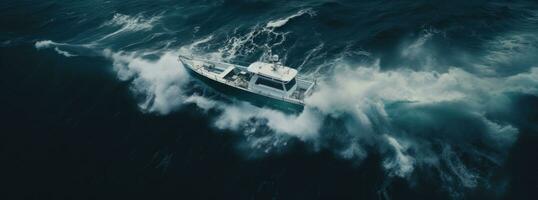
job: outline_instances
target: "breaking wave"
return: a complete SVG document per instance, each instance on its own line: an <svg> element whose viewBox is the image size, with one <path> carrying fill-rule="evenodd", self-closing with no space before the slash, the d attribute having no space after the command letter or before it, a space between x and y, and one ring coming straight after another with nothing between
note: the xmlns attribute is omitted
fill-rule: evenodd
<svg viewBox="0 0 538 200"><path fill-rule="evenodd" d="M109 50L104 50L104 55L113 60L113 67L117 74L119 79L125 81L130 81L131 85L131 89L139 99L139 105L142 110L152 112L157 112L162 114L166 114L177 108L185 97L182 91L182 87L187 80L186 72L181 68L177 67L177 54L170 52L163 53L158 60L154 61L147 60L140 57L135 53L118 52L114 53Z"/></svg>

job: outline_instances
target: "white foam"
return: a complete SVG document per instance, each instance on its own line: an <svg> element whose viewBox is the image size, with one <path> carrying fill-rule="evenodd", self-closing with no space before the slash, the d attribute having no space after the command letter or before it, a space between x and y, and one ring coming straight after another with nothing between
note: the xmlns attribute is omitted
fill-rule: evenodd
<svg viewBox="0 0 538 200"><path fill-rule="evenodd" d="M184 102L187 103L192 103L194 104L205 111L207 111L218 106L216 105L220 102L214 101L212 100L195 94L195 95L190 96L187 98L186 98Z"/></svg>
<svg viewBox="0 0 538 200"><path fill-rule="evenodd" d="M531 68L530 72L518 74L513 76L498 78L486 78L477 76L458 68L451 68L445 73L403 70L381 72L377 61L373 66L359 67L355 69L350 69L347 65L340 66L334 77L320 83L320 90L306 100L308 104L321 110L327 113L332 113L352 110L366 100L405 101L428 103L448 101L464 100L475 101L487 99L506 92L515 91L532 94L536 94L538 85L538 68ZM333 98L325 98L329 96Z"/></svg>
<svg viewBox="0 0 538 200"><path fill-rule="evenodd" d="M324 44L322 41L319 45L312 49L306 52L306 55L302 62L297 68L298 71L301 71L303 67L307 62L311 60L312 56L315 55L319 54L319 53L324 46Z"/></svg>
<svg viewBox="0 0 538 200"><path fill-rule="evenodd" d="M467 188L473 188L477 186L478 182L478 175L467 168L468 167L464 164L450 147L451 146L445 146L442 153L443 160L448 168L448 172L444 172L446 176L453 176L457 178L456 180L463 186Z"/></svg>
<svg viewBox="0 0 538 200"><path fill-rule="evenodd" d="M77 56L66 51L64 51L60 49L57 47L54 48L54 49L57 53L66 57L70 57Z"/></svg>
<svg viewBox="0 0 538 200"><path fill-rule="evenodd" d="M218 49L218 52L212 53L213 59L231 60L239 56L246 56L254 54L262 50L262 54L259 60L263 60L269 56L269 50L283 44L286 40L286 35L290 32L279 32L274 30L277 28L283 26L289 21L294 18L307 14L311 16L315 16L315 12L311 9L304 9L290 16L281 19L270 21L264 26L257 25L253 27L247 32L241 35L232 36L225 40L224 45ZM234 30L235 35L239 29ZM262 40L256 40L259 38L265 38Z"/></svg>
<svg viewBox="0 0 538 200"><path fill-rule="evenodd" d="M390 175L395 175L401 177L407 177L413 172L414 168L414 158L404 153L408 148L404 146L395 138L385 134L384 137L388 143L393 149L395 153L394 158L389 158L384 160L383 165L385 169L390 171Z"/></svg>
<svg viewBox="0 0 538 200"><path fill-rule="evenodd" d="M161 17L157 16L147 18L141 15L132 16L116 13L111 20L104 23L101 27L119 27L119 29L111 33L104 36L99 40L104 40L118 35L123 33L130 32L145 31L150 30L154 27L156 23Z"/></svg>
<svg viewBox="0 0 538 200"><path fill-rule="evenodd" d="M35 48L39 50L42 49L50 48L54 47L55 52L56 52L61 55L67 57L72 57L77 55L71 54L71 53L60 49L58 46L67 46L68 44L54 42L50 40L41 40L43 41L38 41L34 43Z"/></svg>
<svg viewBox="0 0 538 200"><path fill-rule="evenodd" d="M356 141L350 141L347 147L342 151L338 152L338 155L345 159L350 160L360 161L367 157L368 154L366 150L360 145L358 141L354 140Z"/></svg>
<svg viewBox="0 0 538 200"><path fill-rule="evenodd" d="M208 43L209 42L213 39L213 35L210 35L201 39L197 40L190 44L188 49L192 49L197 47L202 44Z"/></svg>
<svg viewBox="0 0 538 200"><path fill-rule="evenodd" d="M138 95L143 95L143 101L139 104L140 108L146 111L166 114L178 108L186 97L184 96L183 87L188 79L186 72L179 64L177 60L177 52L166 52L161 55L159 59L155 61L147 60L139 56L135 53L128 53L120 52L114 53L107 49L103 54L113 60L113 68L117 73L120 80L132 81L131 89Z"/></svg>
<svg viewBox="0 0 538 200"><path fill-rule="evenodd" d="M134 31L141 30L148 30L153 28L155 22L156 22L162 17L156 16L148 18L147 18L141 15L131 16L118 13L116 13L111 20L105 22L104 26L119 26L125 29L126 30Z"/></svg>
<svg viewBox="0 0 538 200"><path fill-rule="evenodd" d="M292 19L303 15L306 14L313 16L316 14L312 9L305 9L298 11L298 12L287 17L275 20L269 21L266 25L267 28L272 28L272 29L281 27L285 25Z"/></svg>
<svg viewBox="0 0 538 200"><path fill-rule="evenodd" d="M307 109L299 115L289 115L282 112L266 108L261 108L245 103L240 103L242 104L223 106L222 109L223 111L215 123L215 127L222 129L238 130L246 125L245 123L251 123L253 119L265 121L262 125L266 125L271 129L277 133L295 136L304 140L315 138L320 127L321 116L313 110Z"/></svg>
<svg viewBox="0 0 538 200"><path fill-rule="evenodd" d="M498 36L492 40L484 44L485 54L483 58L484 62L475 65L477 69L487 75L497 75L497 71L502 67L507 67L506 65L518 67L525 64L535 66L538 61L537 55L538 53L538 47L534 44L538 43L538 37L535 33L519 32L509 32Z"/></svg>
<svg viewBox="0 0 538 200"><path fill-rule="evenodd" d="M505 98L507 93L511 92L526 93L535 95L538 87L538 68L536 67L527 72L508 77L490 78L477 76L458 68L451 68L445 73L405 70L381 71L377 61L372 65L368 65L355 68L345 64L340 64L332 76L320 82L318 86L319 90L306 100L307 105L320 111L323 116L346 119L343 127L345 130L336 137L341 137L346 148L337 152L342 158L357 160L366 157L364 147L376 146L380 143L386 143L394 149L396 155L385 159L384 166L390 174L400 177L409 177L417 163L421 164L430 165L437 160L435 151L422 146L422 139L429 141L427 137L421 136L417 139L405 137L408 146L404 146L396 135L386 134L383 138L379 139L379 130L374 129L374 125L378 127L393 127L391 119L394 113L387 113L384 106L388 102L407 102L411 105L425 105L446 104L452 102L457 102L467 106L465 110L455 111L461 113L465 112L476 113L478 122L488 126L487 135L480 138L494 148L502 150L512 146L519 131L511 125L501 125L492 122L484 116L490 103L503 103L495 100ZM415 158L405 153L407 148L412 148L420 154L419 158ZM317 121L308 123L323 123L322 119ZM410 107L409 113L414 110ZM432 127L440 124L431 124Z"/></svg>
<svg viewBox="0 0 538 200"><path fill-rule="evenodd" d="M423 34L417 39L410 44L406 46L405 47L401 52L403 56L408 57L413 57L424 56L423 49L424 51L424 46L427 42L431 40L434 35L435 34L439 32L435 30L424 30Z"/></svg>
<svg viewBox="0 0 538 200"><path fill-rule="evenodd" d="M270 36L277 37L282 33L277 33L265 28L253 27L249 32L243 35L239 36L234 36L226 40L225 45L218 49L218 55L222 59L229 60L234 58L238 56L250 54L255 52L259 50L264 50L264 46L258 44L253 40L260 35L267 34L269 38Z"/></svg>
<svg viewBox="0 0 538 200"><path fill-rule="evenodd" d="M493 122L482 116L481 117L481 118L484 122L486 124L487 132L488 134L486 139L488 140L490 145L494 146L500 149L504 149L509 147L516 141L519 130L513 126L508 124L506 125L502 125L498 123Z"/></svg>
<svg viewBox="0 0 538 200"><path fill-rule="evenodd" d="M534 95L538 95L538 66L534 67L532 67L529 72L517 74L506 78L502 81L504 89L505 91L524 93Z"/></svg>
<svg viewBox="0 0 538 200"><path fill-rule="evenodd" d="M57 44L59 43L56 43L50 40L44 40L42 41L37 41L35 44L35 48L38 49L50 48L52 46Z"/></svg>

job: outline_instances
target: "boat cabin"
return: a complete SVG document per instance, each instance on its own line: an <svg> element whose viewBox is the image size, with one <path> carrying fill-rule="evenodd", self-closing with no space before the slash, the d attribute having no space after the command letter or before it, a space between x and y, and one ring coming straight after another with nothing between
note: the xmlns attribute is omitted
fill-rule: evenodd
<svg viewBox="0 0 538 200"><path fill-rule="evenodd" d="M272 93L274 95L283 96L287 96L291 95L298 85L296 80L297 70L284 66L277 62L273 63L255 62L248 66L247 71L252 74L249 84L249 88L255 91L260 92Z"/></svg>

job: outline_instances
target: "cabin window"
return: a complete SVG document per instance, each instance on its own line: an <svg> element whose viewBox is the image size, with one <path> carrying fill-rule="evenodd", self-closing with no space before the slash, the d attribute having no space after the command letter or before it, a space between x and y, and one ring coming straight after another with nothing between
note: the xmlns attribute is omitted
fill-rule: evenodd
<svg viewBox="0 0 538 200"><path fill-rule="evenodd" d="M293 79L289 81L289 82L285 84L286 91L288 91L296 84L296 80L294 77Z"/></svg>
<svg viewBox="0 0 538 200"><path fill-rule="evenodd" d="M284 89L282 87L282 83L278 82L271 81L263 78L258 78L255 83L258 85L259 84L263 85L276 89L280 90Z"/></svg>

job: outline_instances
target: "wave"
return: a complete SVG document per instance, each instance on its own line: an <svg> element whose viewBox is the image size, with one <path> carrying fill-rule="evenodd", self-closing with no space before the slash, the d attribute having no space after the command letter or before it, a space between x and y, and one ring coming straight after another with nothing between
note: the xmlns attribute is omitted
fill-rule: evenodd
<svg viewBox="0 0 538 200"><path fill-rule="evenodd" d="M303 9L305 10L301 10L294 14L287 17L275 20L269 21L266 25L265 27L267 28L271 28L273 29L281 27L287 24L290 20L301 16L305 14L307 14L312 17L312 16L316 15L316 12L311 9Z"/></svg>
<svg viewBox="0 0 538 200"><path fill-rule="evenodd" d="M244 57L253 55L261 51L262 55L260 56L259 61L267 57L272 49L281 45L286 41L286 34L288 33L274 31L273 29L267 28L260 26L255 26L250 29L247 33L240 35L231 37L225 40L225 41L221 48L218 49L218 54L222 59L227 60L231 60L239 56L243 56Z"/></svg>
<svg viewBox="0 0 538 200"><path fill-rule="evenodd" d="M319 44L319 45L312 49L306 52L306 55L302 62L297 68L298 71L302 71L302 70L306 63L312 60L323 58L322 57L326 54L320 53L323 48L324 48L325 44L323 42Z"/></svg>
<svg viewBox="0 0 538 200"><path fill-rule="evenodd" d="M505 34L498 36L484 45L485 53L482 64L476 65L476 67L480 73L487 75L509 75L526 70L528 65L535 66L538 61L538 57L534 56L538 54L538 38L535 33L523 32L515 32L513 33ZM501 73L504 71L508 71L509 72Z"/></svg>
<svg viewBox="0 0 538 200"><path fill-rule="evenodd" d="M59 44L60 43L56 43L50 40L42 40L44 41L39 41L35 42L35 48L38 49L42 49L51 47L51 46Z"/></svg>
<svg viewBox="0 0 538 200"><path fill-rule="evenodd" d="M64 50L62 50L57 46L67 45L63 43L57 43L50 40L44 40L42 41L36 41L34 45L36 49L43 49L50 48L54 47L54 49L57 53L66 57L71 57L78 56L76 55Z"/></svg>
<svg viewBox="0 0 538 200"><path fill-rule="evenodd" d="M102 37L100 40L103 40L111 38L123 33L129 32L146 31L151 30L160 19L160 16L156 16L147 18L140 14L135 16L131 16L118 13L116 13L111 20L104 23L101 27L114 27L119 29Z"/></svg>
<svg viewBox="0 0 538 200"><path fill-rule="evenodd" d="M177 58L178 52L164 52L157 61L153 61L145 59L137 53L117 52L113 52L110 50L104 50L103 54L113 61L113 67L117 74L120 80L131 82L131 90L136 94L139 99L139 107L143 110L149 112L154 112L162 114L167 114L176 109L181 105L186 97L183 91L183 86L188 79L185 69L178 66Z"/></svg>

